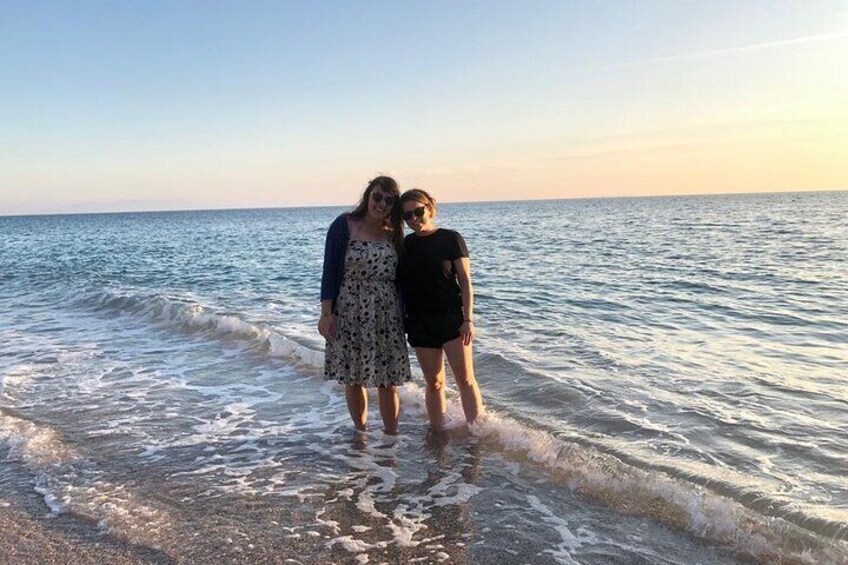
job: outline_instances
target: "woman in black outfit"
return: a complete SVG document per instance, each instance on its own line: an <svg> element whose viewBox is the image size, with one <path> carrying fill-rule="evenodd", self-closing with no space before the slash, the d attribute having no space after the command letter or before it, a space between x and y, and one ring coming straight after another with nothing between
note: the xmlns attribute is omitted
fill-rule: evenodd
<svg viewBox="0 0 848 565"><path fill-rule="evenodd" d="M414 231L404 239L405 252L400 275L402 293L406 309L406 329L410 345L414 347L426 381L426 405L431 425L435 429L443 429L446 406L444 390L445 378L444 355L447 356L458 387L465 416L468 423L473 425L482 412L483 404L473 367L472 344L474 336L473 305L473 291L467 247L461 235L455 231L438 228L435 223L436 201L425 191L413 188L401 196L403 220Z"/></svg>

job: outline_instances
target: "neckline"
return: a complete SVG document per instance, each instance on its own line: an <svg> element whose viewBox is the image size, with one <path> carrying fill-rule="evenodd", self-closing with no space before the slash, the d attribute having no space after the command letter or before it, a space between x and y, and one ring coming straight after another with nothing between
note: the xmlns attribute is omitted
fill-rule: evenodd
<svg viewBox="0 0 848 565"><path fill-rule="evenodd" d="M352 242L369 243L391 243L390 241L386 240L379 241L377 240L365 240L354 238L350 238L351 243Z"/></svg>
<svg viewBox="0 0 848 565"><path fill-rule="evenodd" d="M353 237L353 233L352 224L356 223L360 223L365 220L361 218L354 218L351 213L346 213L346 219L348 230L348 237L350 241L374 242L378 243L382 242L391 243L391 239L382 241L372 240L366 240L355 238Z"/></svg>
<svg viewBox="0 0 848 565"><path fill-rule="evenodd" d="M421 239L433 236L434 235L442 229L438 227L435 229L430 233L424 235L420 235L416 232L413 232L413 235L417 238L421 238Z"/></svg>

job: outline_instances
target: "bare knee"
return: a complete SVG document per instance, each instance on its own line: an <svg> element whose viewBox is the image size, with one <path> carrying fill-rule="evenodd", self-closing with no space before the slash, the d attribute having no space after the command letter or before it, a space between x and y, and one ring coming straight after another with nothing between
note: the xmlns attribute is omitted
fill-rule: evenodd
<svg viewBox="0 0 848 565"><path fill-rule="evenodd" d="M461 390L472 388L477 384L473 372L459 371L455 373L455 379L457 387Z"/></svg>
<svg viewBox="0 0 848 565"><path fill-rule="evenodd" d="M445 379L444 372L440 372L440 373L430 376L425 375L426 387L432 391L439 392L443 390L445 386Z"/></svg>

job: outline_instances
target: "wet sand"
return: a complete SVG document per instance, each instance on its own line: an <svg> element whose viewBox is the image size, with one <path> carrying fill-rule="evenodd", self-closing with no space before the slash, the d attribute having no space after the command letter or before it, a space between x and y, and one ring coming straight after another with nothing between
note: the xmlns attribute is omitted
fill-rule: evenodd
<svg viewBox="0 0 848 565"><path fill-rule="evenodd" d="M168 555L160 551L127 543L102 532L96 523L68 514L51 517L45 505L39 500L17 495L12 503L6 498L0 504L0 564L28 564L105 563L118 565L129 564L162 564L175 562Z"/></svg>
<svg viewBox="0 0 848 565"><path fill-rule="evenodd" d="M109 533L96 521L68 512L52 514L42 498L23 477L14 477L4 472L0 485L0 563L5 565L32 564L130 564L213 563L256 564L366 563L356 545L362 543L380 543L377 529L355 535L357 539L346 543L340 530L348 530L358 516L353 507L343 503L320 508L313 504L293 501L291 505L282 504L260 521L279 525L275 534L246 538L243 533L250 530L249 523L240 524L227 507L223 507L211 530L199 531L191 517L173 526L163 548L148 547ZM453 532L457 540L462 540L462 527L443 515L433 526L433 542L428 546L407 547L389 546L382 549L380 557L372 557L369 563L419 562L424 563L465 563L464 542L458 541L447 546L445 532ZM319 527L307 516L315 516L316 511L326 523ZM205 515L209 508L198 510ZM254 514L249 521L258 519Z"/></svg>
<svg viewBox="0 0 848 565"><path fill-rule="evenodd" d="M226 562L231 563L277 563L281 564L334 563L363 563L361 555L346 548L343 542L327 548L327 539L317 538L313 541L288 537L296 534L281 534L276 546L265 543L261 549L222 548L213 541L207 547L193 555L159 550L132 544L102 532L96 523L68 514L48 518L43 508L39 516L33 516L28 511L3 502L0 506L0 562L6 565L29 564L65 564L69 563L122 565L139 564L202 563ZM447 548L439 544L438 551L432 548L423 555L421 549L387 548L386 554L372 563L418 562L435 563L465 563L461 547ZM515 557L503 551L503 557ZM310 545L312 550L304 551Z"/></svg>

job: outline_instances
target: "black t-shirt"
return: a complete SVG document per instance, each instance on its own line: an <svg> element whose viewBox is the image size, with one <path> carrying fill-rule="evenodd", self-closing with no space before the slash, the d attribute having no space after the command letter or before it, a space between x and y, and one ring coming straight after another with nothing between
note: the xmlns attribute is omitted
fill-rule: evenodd
<svg viewBox="0 0 848 565"><path fill-rule="evenodd" d="M450 311L462 308L461 293L452 261L458 258L469 256L465 241L459 233L445 229L438 229L430 235L420 236L413 233L405 237L405 251L400 270L401 288L406 308L410 313Z"/></svg>

